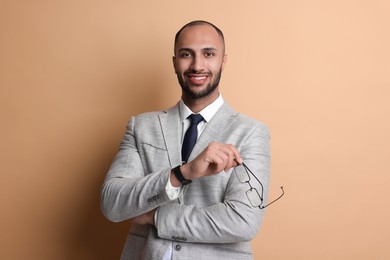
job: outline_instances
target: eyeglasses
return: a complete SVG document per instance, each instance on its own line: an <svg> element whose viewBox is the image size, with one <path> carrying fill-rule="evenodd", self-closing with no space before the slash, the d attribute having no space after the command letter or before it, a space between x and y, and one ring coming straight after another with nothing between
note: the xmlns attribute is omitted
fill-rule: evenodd
<svg viewBox="0 0 390 260"><path fill-rule="evenodd" d="M247 166L243 163L234 168L234 171L238 179L241 183L247 183L250 187L250 189L246 191L246 193L248 200L249 200L253 207L259 207L260 209L264 209L278 200L284 195L284 191L283 186L281 187L282 193L279 197L269 203L265 205L261 205L263 204L264 192L264 187L262 183L260 181ZM257 189L253 187L252 186L250 182L251 179L249 173L260 183L261 187L261 193L259 193Z"/></svg>

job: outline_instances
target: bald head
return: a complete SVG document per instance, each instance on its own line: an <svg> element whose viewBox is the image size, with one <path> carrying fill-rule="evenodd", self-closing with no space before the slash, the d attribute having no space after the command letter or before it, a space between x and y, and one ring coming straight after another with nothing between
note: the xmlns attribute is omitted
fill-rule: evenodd
<svg viewBox="0 0 390 260"><path fill-rule="evenodd" d="M218 34L220 37L222 43L223 49L223 53L225 50L225 45L224 36L221 30L213 24L209 22L201 20L196 20L191 22L190 22L185 25L177 32L175 36L174 48L174 52L176 55L177 48L177 44L181 35L184 30L190 27L197 26L201 26L203 25L212 27Z"/></svg>

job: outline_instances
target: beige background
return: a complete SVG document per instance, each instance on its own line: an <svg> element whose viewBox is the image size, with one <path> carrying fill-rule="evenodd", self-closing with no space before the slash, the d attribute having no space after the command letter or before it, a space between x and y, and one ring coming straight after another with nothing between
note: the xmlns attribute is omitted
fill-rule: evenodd
<svg viewBox="0 0 390 260"><path fill-rule="evenodd" d="M266 123L272 132L272 170L271 197L277 196L281 185L285 186L286 196L268 209L261 231L253 242L256 259L276 260L291 259L390 259L389 159L390 131L389 113L390 109L390 5L388 1L372 0L311 1L307 0L247 1L88 1L23 1L1 0L0 5L0 137L1 151L0 226L0 259L117 259L130 223L109 223L100 213L98 196L100 186L122 136L129 117L140 112L163 109L176 103L180 96L171 61L174 34L185 23L194 19L205 19L214 22L225 32L229 59L221 84L222 95L236 109Z"/></svg>

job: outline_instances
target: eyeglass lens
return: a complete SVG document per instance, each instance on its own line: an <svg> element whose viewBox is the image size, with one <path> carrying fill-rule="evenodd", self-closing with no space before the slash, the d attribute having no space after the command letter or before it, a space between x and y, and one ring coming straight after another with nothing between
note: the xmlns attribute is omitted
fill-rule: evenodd
<svg viewBox="0 0 390 260"><path fill-rule="evenodd" d="M263 197L258 192L256 188L253 188L250 182L250 176L248 172L249 170L251 174L253 174L245 164L244 163L240 165L239 165L234 168L234 170L238 179L241 183L247 183L250 187L250 189L246 192L248 199L252 205L252 206L257 207L264 208L272 204L278 200L284 195L284 191L283 187L281 187L282 193L280 196L266 205L262 206L263 201ZM259 179L255 176L253 175L260 184L263 189L263 186Z"/></svg>
<svg viewBox="0 0 390 260"><path fill-rule="evenodd" d="M258 189L252 188L246 192L248 199L252 205L252 206L257 207L261 206L262 202L262 200L257 190Z"/></svg>
<svg viewBox="0 0 390 260"><path fill-rule="evenodd" d="M234 170L238 179L241 183L244 183L249 182L250 178L244 166L243 165L239 165L235 167Z"/></svg>

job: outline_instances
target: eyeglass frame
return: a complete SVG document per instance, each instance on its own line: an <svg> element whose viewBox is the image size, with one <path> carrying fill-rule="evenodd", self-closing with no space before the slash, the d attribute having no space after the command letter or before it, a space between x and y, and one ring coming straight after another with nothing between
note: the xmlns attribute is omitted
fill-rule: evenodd
<svg viewBox="0 0 390 260"><path fill-rule="evenodd" d="M249 168L243 161L242 163L236 166L237 167L242 165L243 166L248 177L248 180L243 182L240 179L235 169L234 170L236 176L240 183L248 183L248 184L250 187L250 189L246 191L246 195L249 201L252 205L253 207L257 207L261 209L263 209L267 207L275 202L284 196L284 191L283 186L280 187L282 191L282 194L278 197L269 203L263 206L264 194L264 187L262 183ZM254 190L255 190L260 199L260 205L256 206L254 205L248 195L248 192ZM248 171L258 182L261 186L261 196L255 187L252 187L252 185L250 183L251 178L249 174L248 175Z"/></svg>

